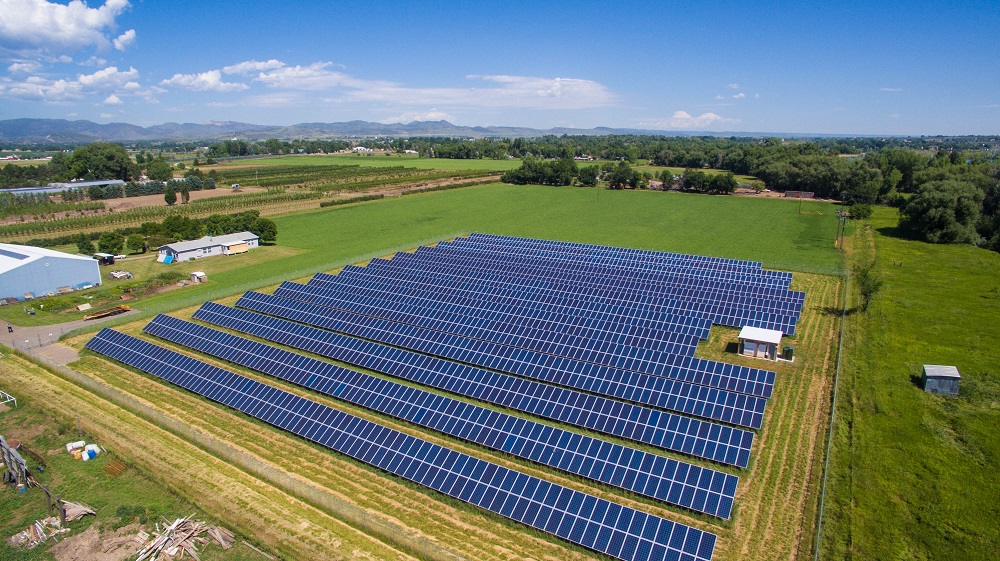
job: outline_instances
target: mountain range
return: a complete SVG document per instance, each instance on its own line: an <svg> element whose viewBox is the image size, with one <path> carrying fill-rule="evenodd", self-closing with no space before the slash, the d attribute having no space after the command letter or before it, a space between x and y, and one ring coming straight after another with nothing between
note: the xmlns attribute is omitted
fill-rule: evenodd
<svg viewBox="0 0 1000 561"><path fill-rule="evenodd" d="M391 137L423 137L434 136L468 138L501 137L505 138L536 137L547 135L601 135L624 134L686 136L776 136L772 134L739 132L671 131L599 127L589 129L567 128L538 129L525 127L487 126L463 126L444 121L417 121L405 124L358 121L327 123L316 122L282 126L259 125L239 122L169 123L146 127L125 123L101 124L86 120L20 118L0 121L0 142L43 143L82 143L98 141L134 142L139 141L184 141L229 139L260 140L270 138L287 139L319 139L384 136ZM780 135L785 136L825 136L821 135Z"/></svg>

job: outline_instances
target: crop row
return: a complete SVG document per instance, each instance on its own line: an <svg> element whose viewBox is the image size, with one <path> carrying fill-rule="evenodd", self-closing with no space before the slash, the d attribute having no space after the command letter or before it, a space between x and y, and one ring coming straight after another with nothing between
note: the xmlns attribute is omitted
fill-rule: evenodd
<svg viewBox="0 0 1000 561"><path fill-rule="evenodd" d="M213 213L230 213L257 208L261 206L319 198L322 194L314 192L259 192L196 200L186 205L172 206L142 207L102 215L46 220L0 226L0 238L19 238L101 227L119 227L151 221L158 221L170 215L207 215Z"/></svg>

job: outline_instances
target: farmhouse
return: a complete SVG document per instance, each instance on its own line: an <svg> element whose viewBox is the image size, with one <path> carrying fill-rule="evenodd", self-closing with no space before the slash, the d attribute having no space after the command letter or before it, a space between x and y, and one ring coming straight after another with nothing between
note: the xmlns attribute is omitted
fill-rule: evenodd
<svg viewBox="0 0 1000 561"><path fill-rule="evenodd" d="M90 257L74 255L36 247L0 243L0 298L30 298L77 289L100 285L101 277L98 262Z"/></svg>
<svg viewBox="0 0 1000 561"><path fill-rule="evenodd" d="M167 263L218 255L232 255L247 252L251 249L259 246L259 237L253 233L244 231L237 233L218 236L207 236L197 240L178 242L158 247L158 261Z"/></svg>

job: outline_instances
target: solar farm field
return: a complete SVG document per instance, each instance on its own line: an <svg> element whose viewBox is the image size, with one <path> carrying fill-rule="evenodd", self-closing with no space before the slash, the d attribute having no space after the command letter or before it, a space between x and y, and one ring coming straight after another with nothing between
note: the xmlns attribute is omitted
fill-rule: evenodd
<svg viewBox="0 0 1000 561"><path fill-rule="evenodd" d="M796 348L795 363L774 363L735 355L736 329L687 324L690 335L670 335L668 348L646 348L667 332L647 324L640 339L621 340L618 327L597 338L642 351L647 359L618 363L600 375L658 384L666 398L594 386L563 374L590 365L598 349L543 338L511 339L512 333L479 331L447 342L435 335L452 316L433 315L429 298L382 286L386 279L404 279L411 265L427 265L426 274L441 280L440 268L455 269L444 253L463 250L463 240L397 257L248 294L116 327L129 352L106 351L118 361L86 351L72 367L211 439L263 463L279 475L308 483L312 493L345 501L374 523L333 524L314 514L268 515L266 527L254 520L259 504L243 510L238 488L261 484L259 477L235 474L220 486L182 476L187 471L156 460L137 443L119 442L124 451L146 458L185 495L218 495L212 507L276 551L287 552L298 535L328 535L331 557L343 555L345 544L362 542L373 526L389 525L397 538L377 535L395 555L475 559L580 559L599 558L660 559L663 552L691 555L690 559L807 558L812 546L838 316L842 287L838 276L752 272L766 285L777 277L790 294L776 298L800 309L741 317L738 310L712 309L710 323L752 323L784 330ZM823 268L834 264L832 208L820 203L804 205L748 200L755 215L720 198L653 193L596 193L576 189L488 186L279 217L280 241L300 251L284 265L269 267L268 276L324 263L461 229L479 229L539 238L757 259L772 265L799 257L800 269ZM496 514L462 501L486 499L438 487L450 481L415 472L392 476L384 458L351 457L352 445L315 437L321 430L280 421L225 407L219 394L166 381L183 377L129 360L162 352L179 353L166 363L224 370L246 378L242 383L215 369L212 374L240 393L266 385L321 407L330 407L421 442L421 453L443 446L463 458L528 478L566 490L568 503L555 509L589 521L616 512L613 525L601 518L594 529L525 524L531 505L496 504ZM487 372L520 380L518 392L548 384L566 396L590 396L586 406L613 417L568 416L529 401L487 395L440 377ZM356 291L363 276L379 274L379 309L408 315L402 325L421 324L422 338L404 344L389 322L378 327L356 320L373 315ZM517 283L489 279L506 317L530 311L514 304L547 291L527 278L533 264L517 272ZM621 285L604 273L587 281L574 280L555 290L565 297L543 305L558 316L534 319L547 325L569 321L572 291ZM275 297L300 303L312 310L337 308L338 327L302 323L310 315L282 318L262 306ZM566 446L562 434L598 447L577 462L543 455L519 443L546 435L552 447ZM358 391L390 391L387 361L408 366L409 377L392 377L394 397L422 395L421 408L393 409ZM249 347L239 356L214 353L234 336L266 344L278 341L290 358L265 364L267 349ZM441 424L435 415L459 415L467 424L511 418L515 424L494 427L505 436L463 434L460 425ZM625 456L650 459L641 469L664 483L654 487L631 478ZM519 349L507 364L469 353L488 338L497 357L503 347ZM253 325L286 330L278 321L294 320L307 340L280 339L278 331L241 331ZM463 285L447 298L467 316L479 314L468 300L472 287ZM308 377L281 376L280 366L310 356ZM769 249L743 241L740 233L764 238L767 231L787 233ZM94 339L86 334L67 341L72 347L116 343L111 332ZM646 437L626 427L638 420L658 426ZM276 485L270 490L286 505L300 499ZM686 444L680 434L696 422L706 426ZM646 513L643 525L632 527L621 512ZM475 267L488 276L487 261L503 263L504 248ZM612 463L599 472L586 468L607 455L613 450ZM275 319L246 322L242 314L263 312ZM176 441L183 454L197 454L201 447ZM315 556L323 541L309 538L308 549ZM726 374L712 381L697 377L708 371ZM415 540L430 545L428 550L400 545ZM331 284L347 291L330 302ZM400 347L425 358L410 363ZM637 295L648 291L642 283L628 285ZM231 284L258 273L247 268ZM679 435L668 443L656 431ZM659 302L664 311L683 304ZM723 432L732 451L719 446ZM605 311L588 310L595 322ZM774 217L766 228L760 224L762 216ZM538 362L559 355L555 365Z"/></svg>

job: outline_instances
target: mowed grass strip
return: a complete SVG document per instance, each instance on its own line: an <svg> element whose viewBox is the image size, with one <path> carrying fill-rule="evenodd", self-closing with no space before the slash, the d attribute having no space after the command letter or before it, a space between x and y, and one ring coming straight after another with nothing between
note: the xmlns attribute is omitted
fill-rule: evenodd
<svg viewBox="0 0 1000 561"><path fill-rule="evenodd" d="M896 234L897 211L878 209L869 229L860 227L854 241L856 261L874 261L886 284L867 314L857 313L850 317L848 358L843 371L829 486L822 552L825 559L960 559L969 561L995 559L1000 548L1000 480L995 476L1000 465L1000 355L996 343L1000 335L1000 254L966 245L937 245L898 238ZM928 395L918 386L923 364L956 365L962 374L960 397Z"/></svg>
<svg viewBox="0 0 1000 561"><path fill-rule="evenodd" d="M749 468L739 473L740 487L737 494L733 528L720 533L720 540L715 559L719 561L750 559L807 559L815 537L815 517L829 411L829 393L832 385L839 318L832 310L837 308L843 293L843 279L837 276L796 273L792 288L807 291L807 297L795 338L784 338L782 343L796 346L796 358L794 363L775 363L735 355L732 351L737 342L738 329L714 326L709 340L699 346L698 356L747 366L774 369L777 373L774 395L769 401L763 429L758 431Z"/></svg>
<svg viewBox="0 0 1000 561"><path fill-rule="evenodd" d="M158 482L214 516L229 523L285 558L300 559L412 559L410 555L403 554L235 467L140 417L18 356L7 353L0 363L0 376L12 387L31 387L31 401L59 418L70 412L86 433L92 435L105 447L125 457L153 475ZM59 492L59 482L53 480L53 490ZM81 496L72 498L87 503L87 497ZM82 369L96 379L102 378Z"/></svg>

